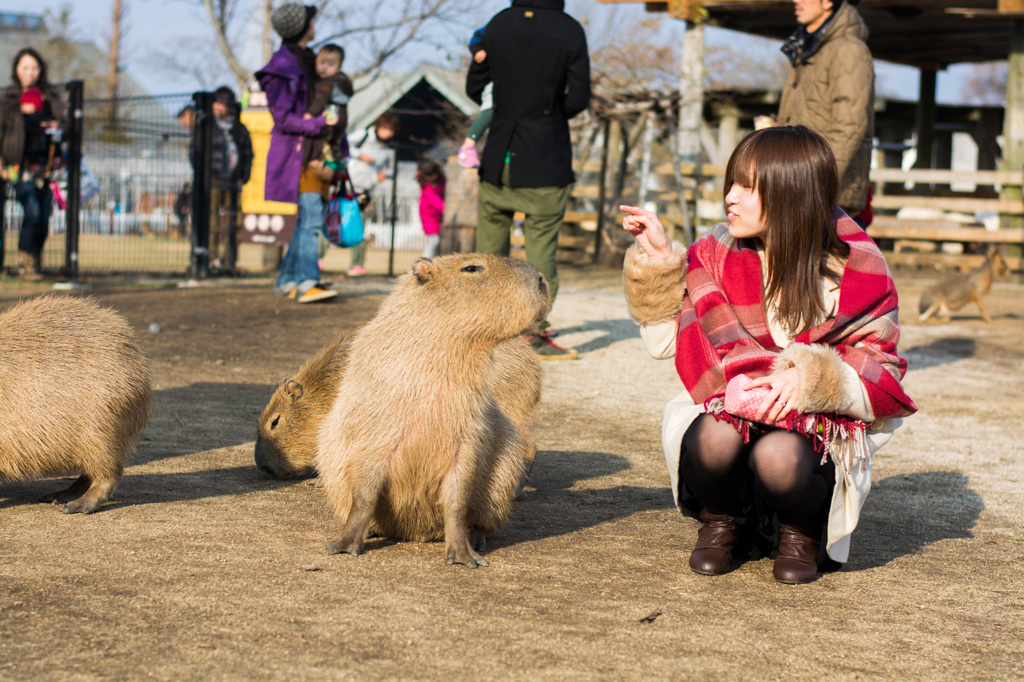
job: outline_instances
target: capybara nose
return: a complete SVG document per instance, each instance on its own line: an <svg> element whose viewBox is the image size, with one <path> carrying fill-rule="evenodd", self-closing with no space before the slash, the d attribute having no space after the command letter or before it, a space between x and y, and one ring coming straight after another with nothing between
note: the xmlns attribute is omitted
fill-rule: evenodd
<svg viewBox="0 0 1024 682"><path fill-rule="evenodd" d="M273 478L287 478L281 472L271 465L267 464L257 464L258 468L266 475Z"/></svg>

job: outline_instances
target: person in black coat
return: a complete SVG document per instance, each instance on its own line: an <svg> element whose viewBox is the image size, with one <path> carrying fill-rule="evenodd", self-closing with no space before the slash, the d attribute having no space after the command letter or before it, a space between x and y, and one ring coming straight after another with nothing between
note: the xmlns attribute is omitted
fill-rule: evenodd
<svg viewBox="0 0 1024 682"><path fill-rule="evenodd" d="M549 282L552 305L559 285L555 257L558 234L563 220L569 185L575 181L572 165L572 150L568 120L586 109L590 99L590 70L586 38L582 25L564 12L564 0L514 0L511 7L495 15L484 29L480 45L488 55L481 63L471 62L466 83L466 94L479 104L485 86L493 81L494 113L481 159L479 203L476 250L507 256L510 250L510 230L515 210L526 214L524 229L527 261L539 268ZM540 333L530 340L542 358L557 359L576 357L576 351L559 348L545 331L550 323L543 321Z"/></svg>
<svg viewBox="0 0 1024 682"><path fill-rule="evenodd" d="M215 90L212 107L215 124L211 136L210 173L211 179L210 206L209 247L212 267L216 270L228 272L234 269L241 218L239 207L239 196L241 189L250 179L253 157L253 152L250 133L246 127L239 119L239 108L231 88L223 85ZM191 159L194 165L199 157L194 135L190 147ZM229 230L234 230L235 252L230 252L231 242Z"/></svg>

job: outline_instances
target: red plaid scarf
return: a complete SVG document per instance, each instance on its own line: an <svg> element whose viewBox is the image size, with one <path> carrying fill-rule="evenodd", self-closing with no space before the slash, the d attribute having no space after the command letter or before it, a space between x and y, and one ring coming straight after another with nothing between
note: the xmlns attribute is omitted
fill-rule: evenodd
<svg viewBox="0 0 1024 682"><path fill-rule="evenodd" d="M687 290L679 320L676 359L676 370L694 401L719 408L728 381L741 373L753 378L770 373L772 364L781 352L772 339L764 311L761 260L757 251L745 242L732 239L725 225L719 225L688 250ZM918 408L902 389L899 379L906 373L907 363L895 353L899 336L897 291L887 265L874 243L858 225L837 207L832 216L839 236L852 250L841 277L837 315L797 336L793 342L825 344L834 348L862 379L876 419L910 415ZM853 426L862 431L864 424L836 415L828 415L826 426Z"/></svg>

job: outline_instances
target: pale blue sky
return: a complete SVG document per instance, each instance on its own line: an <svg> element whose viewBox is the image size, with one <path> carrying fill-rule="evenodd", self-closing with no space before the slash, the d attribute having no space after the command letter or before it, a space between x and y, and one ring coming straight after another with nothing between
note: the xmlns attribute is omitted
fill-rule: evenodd
<svg viewBox="0 0 1024 682"><path fill-rule="evenodd" d="M128 69L132 76L152 94L189 92L202 86L194 79L184 74L169 73L152 65L154 48L180 38L204 42L212 42L212 34L206 22L205 11L198 0L123 0L129 7L127 46L129 50ZM0 0L0 10L37 13L47 9L57 10L65 1L73 8L73 24L79 36L95 36L96 42L102 44L109 31L111 0ZM918 73L915 69L879 63L876 68L879 81L879 95L915 99L917 93ZM441 35L440 39L451 44L450 53L457 58L462 55L468 32L508 5L507 0L479 0L476 16L466 16L466 27L451 27L448 35ZM959 91L963 78L963 68L953 67L947 71L939 73L938 96L940 102L953 103L962 101ZM597 13L617 11L628 18L643 15L642 3L614 6L595 3L591 11ZM444 62L444 55L434 50L421 50L407 53L397 67L409 66L421 60ZM737 39L735 34L713 29L708 31L708 43ZM570 11L584 5L578 0L570 0L567 4Z"/></svg>

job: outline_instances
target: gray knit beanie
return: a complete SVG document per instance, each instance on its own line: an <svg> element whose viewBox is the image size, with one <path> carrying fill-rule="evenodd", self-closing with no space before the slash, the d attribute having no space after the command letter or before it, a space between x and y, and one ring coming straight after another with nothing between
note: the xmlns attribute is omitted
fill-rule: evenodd
<svg viewBox="0 0 1024 682"><path fill-rule="evenodd" d="M306 6L296 3L287 3L277 8L271 15L271 25L284 42L293 42L304 36L317 11L314 6Z"/></svg>

